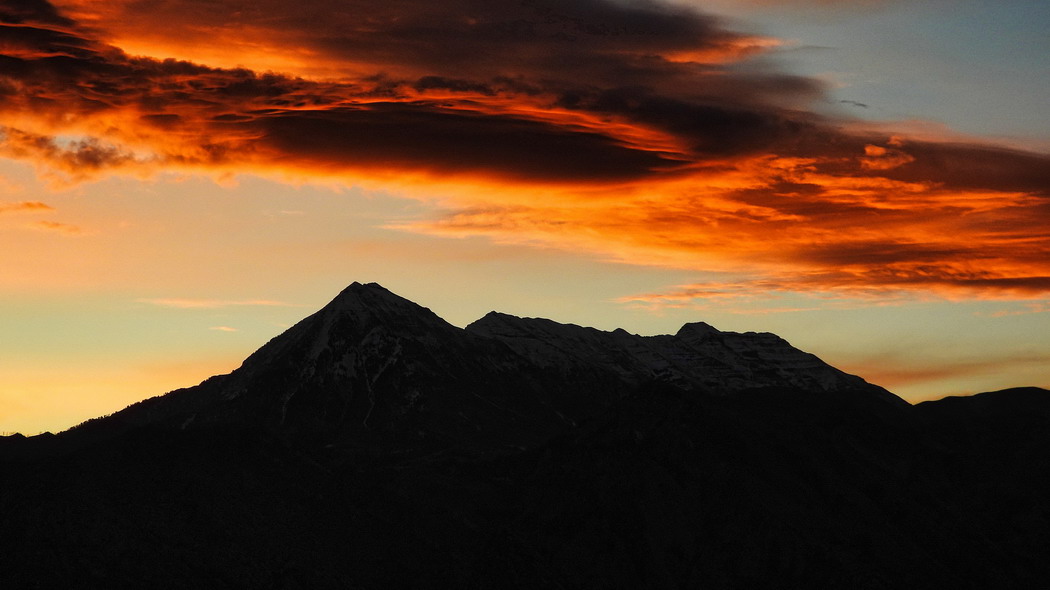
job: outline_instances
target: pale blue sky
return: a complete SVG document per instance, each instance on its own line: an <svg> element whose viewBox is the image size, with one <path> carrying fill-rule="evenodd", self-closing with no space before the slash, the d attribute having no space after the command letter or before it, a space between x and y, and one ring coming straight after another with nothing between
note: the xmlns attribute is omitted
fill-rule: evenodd
<svg viewBox="0 0 1050 590"><path fill-rule="evenodd" d="M687 2L720 14L730 15L743 29L791 42L778 57L790 71L823 79L832 85L833 98L867 104L868 109L842 104L839 111L857 117L879 121L918 120L942 124L956 132L1019 140L1043 149L1050 149L1050 17L1050 2L1035 0L946 0L824 3L818 2L741 2L718 0L709 3Z"/></svg>

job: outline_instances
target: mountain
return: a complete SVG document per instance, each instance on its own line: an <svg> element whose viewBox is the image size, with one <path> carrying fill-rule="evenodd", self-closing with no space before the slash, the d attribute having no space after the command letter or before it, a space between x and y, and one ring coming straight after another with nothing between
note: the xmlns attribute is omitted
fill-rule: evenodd
<svg viewBox="0 0 1050 590"><path fill-rule="evenodd" d="M330 303L266 344L230 374L211 378L199 386L145 401L89 426L95 431L159 424L180 428L196 425L250 425L323 439L330 443L376 444L406 448L454 445L519 448L537 444L594 415L646 384L657 383L717 396L764 387L791 387L839 394L891 407L908 405L885 390L836 369L772 334L722 332L704 323L687 324L674 336L641 337L621 330L610 332L493 312L463 329L452 326L430 311L375 284L353 283Z"/></svg>
<svg viewBox="0 0 1050 590"><path fill-rule="evenodd" d="M824 391L877 390L858 377L848 375L824 363L813 355L799 351L774 334L722 332L703 322L685 324L675 336L640 337L620 329L610 333L541 319L525 319L492 312L466 327L467 332L500 340L538 366L563 370L567 365L597 367L635 385L654 380L668 383L687 390L698 390L722 394L755 387L788 386L819 389ZM889 400L894 396L886 392L882 395Z"/></svg>
<svg viewBox="0 0 1050 590"><path fill-rule="evenodd" d="M1044 550L1050 538L1050 392L1035 387L910 405L878 386L840 371L772 334L723 332L701 322L684 325L675 335L639 336L492 312L462 330L376 284L353 283L326 306L267 343L231 373L151 399L57 435L0 438L0 585L13 588L94 587L249 588L491 587L512 588L1032 588L1050 581Z"/></svg>

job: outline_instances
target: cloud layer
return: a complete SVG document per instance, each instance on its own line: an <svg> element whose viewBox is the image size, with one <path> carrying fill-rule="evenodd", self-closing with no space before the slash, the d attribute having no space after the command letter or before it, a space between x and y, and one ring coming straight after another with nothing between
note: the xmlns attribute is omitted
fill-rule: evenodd
<svg viewBox="0 0 1050 590"><path fill-rule="evenodd" d="M733 295L755 289L875 296L901 292L956 297L1041 297L1050 290L1050 156L973 142L923 140L869 131L815 114L812 105L827 98L817 81L759 67L747 57L775 49L776 41L734 33L716 18L691 9L648 1L453 0L255 2L175 0L95 2L0 2L0 155L36 162L45 170L75 179L110 173L148 173L172 169L211 172L251 171L449 185L448 215L404 229L451 235L487 235L497 240L586 250L612 260L729 273L731 280L652 295L652 300Z"/></svg>
<svg viewBox="0 0 1050 590"><path fill-rule="evenodd" d="M55 209L45 203L37 201L23 201L14 203L6 203L0 202L0 213L21 212L51 212Z"/></svg>

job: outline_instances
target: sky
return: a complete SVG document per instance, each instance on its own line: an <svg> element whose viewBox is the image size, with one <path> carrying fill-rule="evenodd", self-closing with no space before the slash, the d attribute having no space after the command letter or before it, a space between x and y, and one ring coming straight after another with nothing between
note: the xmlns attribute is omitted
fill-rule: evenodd
<svg viewBox="0 0 1050 590"><path fill-rule="evenodd" d="M685 322L705 321L722 330L771 332L912 402L1023 385L1050 387L1050 60L1050 5L1041 0L927 0L646 0L297 0L0 0L0 433L55 431L235 368L250 352L326 303L350 282L377 282L462 327L491 310L642 334L674 333Z"/></svg>

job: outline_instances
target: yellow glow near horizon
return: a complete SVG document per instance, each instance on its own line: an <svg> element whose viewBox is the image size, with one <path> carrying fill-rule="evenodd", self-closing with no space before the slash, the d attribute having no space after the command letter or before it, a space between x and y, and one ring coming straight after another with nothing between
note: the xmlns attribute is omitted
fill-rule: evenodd
<svg viewBox="0 0 1050 590"><path fill-rule="evenodd" d="M1009 381L995 367L1031 384L1048 386L1050 239L1047 228L1050 154L1016 143L972 137L932 121L881 122L838 116L826 78L789 72L787 56L802 42L730 28L730 23L696 11L694 3L589 3L600 26L581 28L573 5L540 15L527 3L434 4L412 11L384 3L282 2L160 2L147 11L132 1L55 0L1 25L0 70L0 371L0 430L47 427L195 381L238 360L355 280L377 281L462 325L491 309L642 333L671 333L683 322L705 319L724 330L772 330L844 367L920 398ZM768 2L725 2L743 15ZM939 335L932 340L913 333L919 324Z"/></svg>

